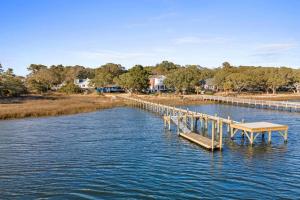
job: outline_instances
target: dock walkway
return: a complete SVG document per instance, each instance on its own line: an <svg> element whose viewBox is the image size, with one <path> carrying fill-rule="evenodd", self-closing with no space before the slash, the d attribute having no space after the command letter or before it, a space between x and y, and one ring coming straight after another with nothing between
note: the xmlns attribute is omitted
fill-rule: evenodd
<svg viewBox="0 0 300 200"><path fill-rule="evenodd" d="M262 100L248 99L233 97L228 97L209 95L200 95L196 98L198 98L202 100L214 101L219 102L226 103L239 106L246 106L264 109L280 110L287 111L296 112L300 112L300 103L296 102L280 101L272 101Z"/></svg>

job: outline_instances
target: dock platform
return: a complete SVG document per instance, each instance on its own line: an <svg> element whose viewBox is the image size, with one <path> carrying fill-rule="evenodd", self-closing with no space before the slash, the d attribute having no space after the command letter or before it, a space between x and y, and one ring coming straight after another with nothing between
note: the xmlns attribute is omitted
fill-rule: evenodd
<svg viewBox="0 0 300 200"><path fill-rule="evenodd" d="M288 126L266 122L254 122L250 123L235 123L231 124L231 138L233 138L235 134L241 131L242 135L242 136L246 135L250 142L250 144L253 144L258 135L262 135L263 138L266 132L267 134L268 132L268 142L270 143L271 141L272 133L277 132L283 137L285 142L287 141L288 133Z"/></svg>

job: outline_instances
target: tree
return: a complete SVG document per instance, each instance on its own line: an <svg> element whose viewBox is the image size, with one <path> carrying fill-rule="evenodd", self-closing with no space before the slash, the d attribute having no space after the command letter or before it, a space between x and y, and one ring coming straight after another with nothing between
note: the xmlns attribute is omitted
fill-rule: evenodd
<svg viewBox="0 0 300 200"><path fill-rule="evenodd" d="M250 76L246 73L233 73L229 75L225 78L225 83L224 90L233 90L238 92L239 93L244 89L249 89L250 85L251 85Z"/></svg>
<svg viewBox="0 0 300 200"><path fill-rule="evenodd" d="M35 73L34 74L30 74L27 79L27 83L30 89L33 91L40 93L46 92L51 89L51 87L55 85L58 81L58 77L50 70L46 68L42 68L44 69L41 69Z"/></svg>
<svg viewBox="0 0 300 200"><path fill-rule="evenodd" d="M102 70L111 74L113 75L111 76L118 76L125 72L125 68L122 65L118 64L111 63L107 63L107 64L101 66L101 70Z"/></svg>
<svg viewBox="0 0 300 200"><path fill-rule="evenodd" d="M226 62L224 62L221 67L218 68L215 73L214 80L215 84L217 85L218 89L222 89L227 88L228 91L229 87L230 84L226 83L226 78L231 74L237 72L238 72L238 70L237 68L230 65L230 63ZM226 87L225 85L226 84Z"/></svg>
<svg viewBox="0 0 300 200"><path fill-rule="evenodd" d="M269 70L268 68L268 73L266 75L266 83L268 90L271 90L274 95L280 87L286 86L290 84L291 82L292 77L291 70L286 68L270 68Z"/></svg>
<svg viewBox="0 0 300 200"><path fill-rule="evenodd" d="M179 65L175 64L172 62L166 61L162 61L162 62L158 64L152 69L152 73L156 75L165 75L172 71L173 70L174 70L180 67Z"/></svg>
<svg viewBox="0 0 300 200"><path fill-rule="evenodd" d="M95 74L93 69L82 67L81 69L77 71L76 78L81 79L85 79L89 78L90 79L94 78Z"/></svg>
<svg viewBox="0 0 300 200"><path fill-rule="evenodd" d="M47 69L47 66L40 64L32 64L26 69L29 70L31 74L34 74L38 72L39 70L43 69Z"/></svg>
<svg viewBox="0 0 300 200"><path fill-rule="evenodd" d="M300 93L300 70L298 69L296 70L294 70L293 73L293 80L294 92L299 93Z"/></svg>
<svg viewBox="0 0 300 200"><path fill-rule="evenodd" d="M68 83L59 89L59 91L67 94L73 94L82 92L81 88L80 88L76 85L74 83L70 82L71 83Z"/></svg>
<svg viewBox="0 0 300 200"><path fill-rule="evenodd" d="M231 69L232 67L229 62L223 62L222 65L223 69L227 70L225 69Z"/></svg>
<svg viewBox="0 0 300 200"><path fill-rule="evenodd" d="M135 92L143 92L148 89L149 83L149 73L140 65L135 65L135 66L128 71L128 72L121 75L117 78L115 80L119 86L120 86L128 90Z"/></svg>
<svg viewBox="0 0 300 200"><path fill-rule="evenodd" d="M107 64L101 66L100 68L96 69L95 76L93 80L92 78L92 83L97 87L103 87L108 85L115 84L114 78L117 77L125 72L125 68L118 64L111 63L107 63Z"/></svg>
<svg viewBox="0 0 300 200"><path fill-rule="evenodd" d="M2 74L4 70L3 71L3 67L1 63L0 64L0 76Z"/></svg>
<svg viewBox="0 0 300 200"><path fill-rule="evenodd" d="M2 78L3 68L1 62L0 65L0 96L3 96L3 79L2 81L3 77Z"/></svg>
<svg viewBox="0 0 300 200"><path fill-rule="evenodd" d="M8 68L4 73L3 71L1 75L0 73L0 96L18 96L26 93L27 91L27 90L23 82L20 77L16 77L14 73L12 68Z"/></svg>
<svg viewBox="0 0 300 200"><path fill-rule="evenodd" d="M63 65L51 65L49 68L49 73L51 73L53 79L52 83L54 84L52 85L58 85L63 83L65 79L65 69Z"/></svg>
<svg viewBox="0 0 300 200"><path fill-rule="evenodd" d="M188 68L182 67L177 69L168 74L165 80L165 83L168 88L175 90L175 91L184 93L194 91L196 86L199 86L200 80L200 72L198 68L191 66L193 67L186 67Z"/></svg>

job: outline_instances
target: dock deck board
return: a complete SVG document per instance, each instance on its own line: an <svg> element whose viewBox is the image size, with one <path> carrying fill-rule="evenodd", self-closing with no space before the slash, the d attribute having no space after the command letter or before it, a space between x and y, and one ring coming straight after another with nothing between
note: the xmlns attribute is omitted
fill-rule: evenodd
<svg viewBox="0 0 300 200"><path fill-rule="evenodd" d="M190 132L192 133L179 133L180 136L199 145L208 149L212 149L212 144L211 139L208 138L200 135L201 134L194 133ZM219 143L215 141L214 144L213 150L214 149L215 149L219 147Z"/></svg>
<svg viewBox="0 0 300 200"><path fill-rule="evenodd" d="M287 130L289 126L277 124L266 122L253 122L251 123L235 123L230 126L233 128L244 130L251 132L271 131L276 131Z"/></svg>

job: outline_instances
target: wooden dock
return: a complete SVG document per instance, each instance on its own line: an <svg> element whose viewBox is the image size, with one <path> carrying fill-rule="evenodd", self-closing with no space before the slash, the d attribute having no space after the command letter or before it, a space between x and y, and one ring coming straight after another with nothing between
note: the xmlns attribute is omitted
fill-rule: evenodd
<svg viewBox="0 0 300 200"><path fill-rule="evenodd" d="M233 139L237 133L241 132L243 136L246 135L252 146L257 136L260 134L264 137L264 133L268 133L268 141L271 143L272 133L277 132L283 136L285 142L287 141L288 133L287 135L288 127L284 125L274 124L266 122L257 122L247 123L235 121L228 116L227 118L223 118L216 115L213 116L208 114L191 111L187 109L183 109L146 101L138 98L134 98L127 96L118 96L129 101L131 105L157 114L163 117L165 127L171 130L171 123L176 125L178 135L196 144L213 151L217 149L222 150L223 146L223 133L225 133ZM205 136L200 133L206 133Z"/></svg>
<svg viewBox="0 0 300 200"><path fill-rule="evenodd" d="M296 102L278 101L270 101L262 100L248 99L232 97L228 97L209 95L200 95L196 98L198 98L202 100L215 101L217 102L230 104L238 106L245 106L257 108L266 109L278 110L294 112L300 112L300 103Z"/></svg>

